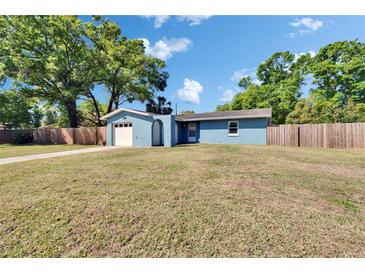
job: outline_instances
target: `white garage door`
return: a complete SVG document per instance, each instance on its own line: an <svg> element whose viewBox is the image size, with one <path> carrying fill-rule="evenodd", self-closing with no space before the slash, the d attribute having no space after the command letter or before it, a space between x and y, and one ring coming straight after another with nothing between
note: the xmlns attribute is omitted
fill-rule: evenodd
<svg viewBox="0 0 365 274"><path fill-rule="evenodd" d="M123 122L125 123L120 123L114 124L114 145L119 146L131 146L133 145L132 136L133 136L132 131L132 123L128 122Z"/></svg>

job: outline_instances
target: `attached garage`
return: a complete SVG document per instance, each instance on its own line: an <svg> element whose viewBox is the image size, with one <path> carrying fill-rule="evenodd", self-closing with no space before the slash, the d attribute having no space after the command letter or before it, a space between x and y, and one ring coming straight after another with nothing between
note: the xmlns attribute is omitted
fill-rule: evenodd
<svg viewBox="0 0 365 274"><path fill-rule="evenodd" d="M125 122L123 123L114 123L113 126L114 136L113 141L114 139L114 145L119 146L126 146L130 147L133 146L133 126L131 122Z"/></svg>
<svg viewBox="0 0 365 274"><path fill-rule="evenodd" d="M136 110L123 108L120 108L100 118L107 121L107 144L110 145L130 147L140 147L163 146L169 147L174 146L175 142L174 130L175 126L175 116L171 115L159 114Z"/></svg>
<svg viewBox="0 0 365 274"><path fill-rule="evenodd" d="M107 145L111 145L131 147L144 147L161 146L170 147L178 143L182 144L187 143L228 144L266 144L266 129L271 119L272 109L257 109L202 113L187 115L159 114L131 109L121 108L102 117L102 119L107 121Z"/></svg>

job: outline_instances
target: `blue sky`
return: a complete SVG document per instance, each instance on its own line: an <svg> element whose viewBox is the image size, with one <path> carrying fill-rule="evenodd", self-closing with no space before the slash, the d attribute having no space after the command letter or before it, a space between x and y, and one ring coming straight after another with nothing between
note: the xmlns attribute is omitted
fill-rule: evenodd
<svg viewBox="0 0 365 274"><path fill-rule="evenodd" d="M166 70L170 73L167 90L161 94L178 106L178 111L187 110L193 110L197 112L214 111L217 105L225 102L238 92L237 80L244 75L252 75L259 64L275 52L288 50L297 54L311 52L315 54L321 47L333 42L343 40L358 39L363 42L365 38L365 16L214 16L210 17L184 16L177 17L155 16L148 17L136 16L108 16L109 19L120 24L122 31L129 39L144 38L148 54L165 59L167 64ZM143 104L137 102L123 106L141 109L145 109ZM307 94L306 88L303 95Z"/></svg>

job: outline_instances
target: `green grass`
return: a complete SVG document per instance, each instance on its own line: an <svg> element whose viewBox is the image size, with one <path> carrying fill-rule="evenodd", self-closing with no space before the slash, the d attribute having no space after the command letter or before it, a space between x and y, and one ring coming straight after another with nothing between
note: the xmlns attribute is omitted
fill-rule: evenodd
<svg viewBox="0 0 365 274"><path fill-rule="evenodd" d="M79 149L92 147L94 146L76 145L12 145L6 144L4 145L0 145L0 158L4 158L11 157L21 156L37 154L55 152L62 151Z"/></svg>
<svg viewBox="0 0 365 274"><path fill-rule="evenodd" d="M46 159L0 166L0 256L5 257L198 257L365 257L365 150L332 150L261 146L221 145L200 145L171 148L126 149Z"/></svg>

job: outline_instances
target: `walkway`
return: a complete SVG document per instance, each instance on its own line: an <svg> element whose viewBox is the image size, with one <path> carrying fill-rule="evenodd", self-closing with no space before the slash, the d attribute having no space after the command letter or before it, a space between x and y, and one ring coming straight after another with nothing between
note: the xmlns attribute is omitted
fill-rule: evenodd
<svg viewBox="0 0 365 274"><path fill-rule="evenodd" d="M81 149L64 151L48 153L38 154L33 155L21 156L5 158L0 159L0 165L13 163L39 159L51 158L56 157L70 155L85 153L97 152L101 152L115 149L119 149L122 147L114 146L103 146L101 147L97 147Z"/></svg>

